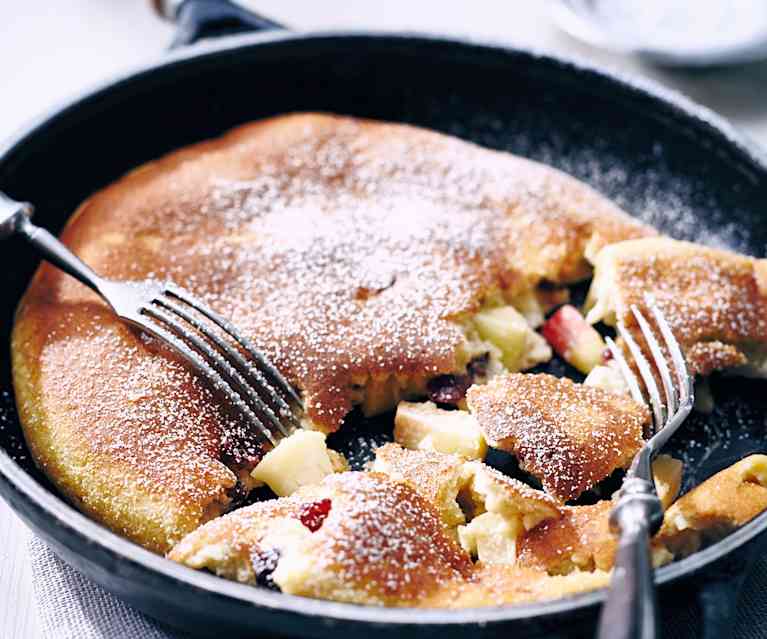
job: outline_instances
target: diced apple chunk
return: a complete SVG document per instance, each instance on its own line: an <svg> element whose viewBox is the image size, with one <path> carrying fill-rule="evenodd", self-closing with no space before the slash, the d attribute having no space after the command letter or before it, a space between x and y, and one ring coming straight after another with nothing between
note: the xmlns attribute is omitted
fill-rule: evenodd
<svg viewBox="0 0 767 639"><path fill-rule="evenodd" d="M289 495L302 486L315 484L334 472L333 464L325 440L325 435L315 431L299 430L280 442L275 448L268 452L250 474L253 478L266 484L280 497Z"/></svg>
<svg viewBox="0 0 767 639"><path fill-rule="evenodd" d="M528 290L511 300L512 305L525 319L528 324L531 328L537 328L543 324L545 317L544 310L540 303L534 290Z"/></svg>
<svg viewBox="0 0 767 639"><path fill-rule="evenodd" d="M560 356L580 371L587 375L595 367L603 362L603 356L606 346L602 338L596 330L587 322L576 308L570 305L564 305L545 322L542 330L543 336Z"/></svg>
<svg viewBox="0 0 767 639"><path fill-rule="evenodd" d="M499 564L513 564L516 559L516 545L518 536L523 532L523 527L517 518L509 518L493 512L486 512L477 516L467 525L457 527L460 545L470 554L477 557L481 562Z"/></svg>
<svg viewBox="0 0 767 639"><path fill-rule="evenodd" d="M656 491L664 510L668 509L677 497L680 491L683 468L683 462L665 454L657 457L653 462L652 469Z"/></svg>
<svg viewBox="0 0 767 639"><path fill-rule="evenodd" d="M597 387L612 392L619 394L628 394L630 391L622 375L618 369L609 365L598 365L591 370L584 381L585 385Z"/></svg>
<svg viewBox="0 0 767 639"><path fill-rule="evenodd" d="M418 403L400 402L395 418L394 438L396 442L406 448L457 454L468 459L483 459L487 451L487 445L476 421L468 412L459 410L449 411L441 409L431 402Z"/></svg>
<svg viewBox="0 0 767 639"><path fill-rule="evenodd" d="M531 330L524 316L511 306L503 306L480 311L474 318L474 323L481 337L497 346L502 352L502 362L506 368L512 371L519 371L519 364L526 350L527 337Z"/></svg>

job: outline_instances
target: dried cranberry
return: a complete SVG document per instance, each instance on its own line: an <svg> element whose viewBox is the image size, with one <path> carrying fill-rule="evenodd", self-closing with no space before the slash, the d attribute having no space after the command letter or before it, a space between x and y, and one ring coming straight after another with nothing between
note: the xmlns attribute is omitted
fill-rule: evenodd
<svg viewBox="0 0 767 639"><path fill-rule="evenodd" d="M472 381L469 375L442 375L430 380L427 385L427 392L429 399L439 404L457 404L464 399L466 392L471 385Z"/></svg>
<svg viewBox="0 0 767 639"><path fill-rule="evenodd" d="M473 382L477 377L486 377L489 364L490 354L486 352L485 354L474 357L469 363L467 367L467 371L470 378Z"/></svg>
<svg viewBox="0 0 767 639"><path fill-rule="evenodd" d="M304 505L299 514L299 518L302 524L312 532L317 531L322 525L329 513L331 508L331 500L326 498L321 500Z"/></svg>
<svg viewBox="0 0 767 639"><path fill-rule="evenodd" d="M602 359L604 363L606 363L613 359L613 355L612 351L608 348L606 348L602 353Z"/></svg>
<svg viewBox="0 0 767 639"><path fill-rule="evenodd" d="M269 549L265 550L253 550L251 554L251 562L255 575L256 583L261 586L271 590L280 591L279 586L272 580L272 575L276 568L280 557L280 552L276 549Z"/></svg>

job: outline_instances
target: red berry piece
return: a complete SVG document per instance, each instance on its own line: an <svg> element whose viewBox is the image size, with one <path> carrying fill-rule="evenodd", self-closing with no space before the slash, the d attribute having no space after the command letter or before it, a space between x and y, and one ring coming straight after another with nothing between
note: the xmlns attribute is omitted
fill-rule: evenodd
<svg viewBox="0 0 767 639"><path fill-rule="evenodd" d="M302 524L312 532L317 531L322 525L329 513L331 508L331 500L326 498L321 500L304 505L300 511L299 518Z"/></svg>

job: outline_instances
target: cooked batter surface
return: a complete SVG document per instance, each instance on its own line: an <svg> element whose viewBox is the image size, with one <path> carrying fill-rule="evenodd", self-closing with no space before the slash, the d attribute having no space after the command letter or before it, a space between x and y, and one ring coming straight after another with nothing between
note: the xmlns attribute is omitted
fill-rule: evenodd
<svg viewBox="0 0 767 639"><path fill-rule="evenodd" d="M62 239L100 274L120 280L169 279L195 293L249 336L304 394L308 417L321 430L336 430L353 404L355 389L373 378L423 379L455 369L457 348L465 338L454 320L476 311L489 291L523 292L539 281L568 282L589 274L585 255L614 240L653 234L586 186L550 168L417 128L304 113L243 126L219 139L189 147L140 168L88 199L65 229ZM28 440L36 458L65 494L86 511L144 545L161 550L227 506L239 468L251 468L263 454L248 431L224 413L195 376L152 341L125 327L92 292L48 265L41 266L22 304L14 334L14 362L17 396Z"/></svg>

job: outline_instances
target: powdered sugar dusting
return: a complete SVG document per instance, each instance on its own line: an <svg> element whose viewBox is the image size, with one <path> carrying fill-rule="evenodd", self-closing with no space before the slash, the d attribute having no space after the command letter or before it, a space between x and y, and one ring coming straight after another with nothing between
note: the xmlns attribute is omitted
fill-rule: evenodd
<svg viewBox="0 0 767 639"><path fill-rule="evenodd" d="M375 376L435 375L456 368L456 351L464 336L451 319L476 309L490 288L526 288L541 279L568 279L583 272L583 247L598 227L601 242L649 233L586 187L545 167L422 130L331 117L298 115L247 127L206 146L205 156L184 151L126 179L92 200L69 231L68 239L99 269L115 277L171 279L197 294L246 333L306 395L307 412L316 424L333 431L351 408L352 385Z"/></svg>
<svg viewBox="0 0 767 639"><path fill-rule="evenodd" d="M642 308L646 307L645 295L651 295L669 323L693 370L701 374L745 363L745 357L736 347L763 343L767 337L767 299L760 287L760 276L754 258L692 244L662 239L654 239L615 247L615 257L604 267L613 277L609 284L618 317L638 332L630 310L632 304Z"/></svg>
<svg viewBox="0 0 767 639"><path fill-rule="evenodd" d="M489 442L519 458L520 466L540 480L545 490L562 501L571 500L606 477L616 468L625 466L641 446L643 426L649 422L649 411L629 398L593 387L577 384L568 379L543 374L537 375L516 374L494 378L486 386L472 386L467 397L471 409Z"/></svg>

